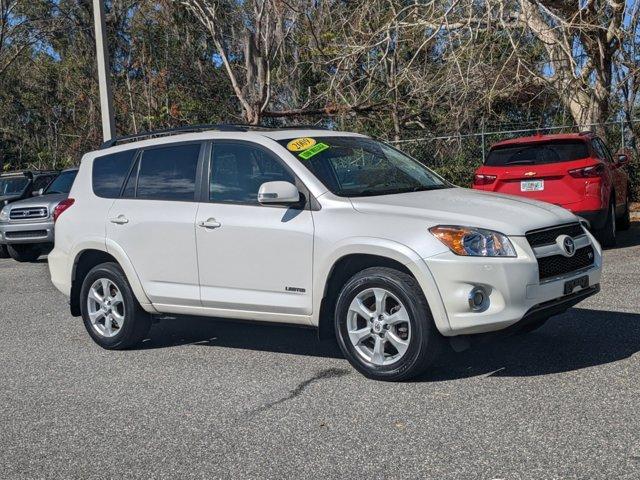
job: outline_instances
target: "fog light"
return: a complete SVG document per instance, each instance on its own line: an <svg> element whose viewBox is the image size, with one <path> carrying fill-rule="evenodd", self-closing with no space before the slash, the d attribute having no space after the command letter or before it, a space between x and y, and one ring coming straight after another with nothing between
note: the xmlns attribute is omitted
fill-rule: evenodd
<svg viewBox="0 0 640 480"><path fill-rule="evenodd" d="M480 311L485 310L488 305L488 301L489 297L486 291L483 287L478 286L473 288L470 292L468 296L469 305L472 311Z"/></svg>

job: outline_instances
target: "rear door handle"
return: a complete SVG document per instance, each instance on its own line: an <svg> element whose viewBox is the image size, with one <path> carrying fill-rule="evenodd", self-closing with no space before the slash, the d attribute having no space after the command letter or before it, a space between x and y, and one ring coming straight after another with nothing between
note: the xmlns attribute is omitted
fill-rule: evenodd
<svg viewBox="0 0 640 480"><path fill-rule="evenodd" d="M218 228L222 226L223 225L214 218L210 218L205 221L198 222L198 226L204 228L209 229L213 229Z"/></svg>
<svg viewBox="0 0 640 480"><path fill-rule="evenodd" d="M125 216L121 214L114 218L111 218L110 221L112 223L120 225L127 224L129 221Z"/></svg>

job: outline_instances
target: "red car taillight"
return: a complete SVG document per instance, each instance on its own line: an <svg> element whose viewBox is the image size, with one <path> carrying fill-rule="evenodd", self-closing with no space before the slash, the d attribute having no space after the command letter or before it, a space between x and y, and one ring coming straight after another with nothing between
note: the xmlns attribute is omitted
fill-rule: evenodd
<svg viewBox="0 0 640 480"><path fill-rule="evenodd" d="M487 185L491 184L496 180L497 176L495 175L479 174L475 174L473 182L474 185Z"/></svg>
<svg viewBox="0 0 640 480"><path fill-rule="evenodd" d="M577 169L569 170L570 175L575 178L594 178L602 176L604 173L604 166L601 164L591 166Z"/></svg>
<svg viewBox="0 0 640 480"><path fill-rule="evenodd" d="M61 214L72 206L75 202L76 201L72 198L68 198L60 202L54 209L53 213L53 217L54 223L55 223Z"/></svg>

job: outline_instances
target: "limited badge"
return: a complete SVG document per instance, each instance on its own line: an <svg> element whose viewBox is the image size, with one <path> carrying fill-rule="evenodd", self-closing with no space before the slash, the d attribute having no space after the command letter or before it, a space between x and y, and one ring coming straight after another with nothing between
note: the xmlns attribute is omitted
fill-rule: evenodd
<svg viewBox="0 0 640 480"><path fill-rule="evenodd" d="M297 138L288 142L287 147L288 150L295 152L303 151L308 149L312 147L317 143L315 139L308 137L304 137L300 138Z"/></svg>

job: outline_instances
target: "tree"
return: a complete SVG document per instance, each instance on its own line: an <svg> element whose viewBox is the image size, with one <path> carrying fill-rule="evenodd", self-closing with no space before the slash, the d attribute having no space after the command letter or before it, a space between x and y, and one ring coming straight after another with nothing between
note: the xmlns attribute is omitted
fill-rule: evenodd
<svg viewBox="0 0 640 480"><path fill-rule="evenodd" d="M280 55L286 50L295 14L283 2L271 0L256 0L243 2L210 0L181 0L182 4L198 19L208 32L217 52L217 59L223 65L235 95L241 106L245 120L251 124L259 124L262 116L271 101L273 76L279 65Z"/></svg>
<svg viewBox="0 0 640 480"><path fill-rule="evenodd" d="M613 64L619 50L623 47L626 35L623 19L625 14L625 0L617 0L577 2L558 2L550 0L519 0L519 13L515 19L540 42L547 54L547 63L537 68L529 63L526 68L541 81L547 83L568 109L577 125L587 128L594 124L606 121L609 117L612 91ZM509 20L505 21L503 16L503 25L507 26Z"/></svg>

